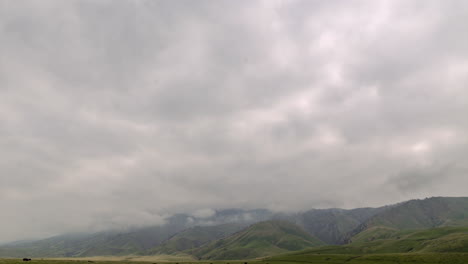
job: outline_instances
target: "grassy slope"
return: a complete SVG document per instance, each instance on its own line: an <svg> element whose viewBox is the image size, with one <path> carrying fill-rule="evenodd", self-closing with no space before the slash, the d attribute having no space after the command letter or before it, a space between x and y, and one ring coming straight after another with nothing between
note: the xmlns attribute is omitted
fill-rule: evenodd
<svg viewBox="0 0 468 264"><path fill-rule="evenodd" d="M341 244L344 240L347 234L354 230L361 224L370 218L386 209L384 206L380 208L361 208L349 210L339 209L316 209L305 212L297 216L293 221L303 228L309 233L328 244Z"/></svg>
<svg viewBox="0 0 468 264"><path fill-rule="evenodd" d="M247 226L243 224L226 224L214 226L199 226L187 229L177 234L171 238L155 248L149 251L150 254L177 254L187 249L187 253L191 253L191 250L199 247L207 243L215 240L220 239L239 231Z"/></svg>
<svg viewBox="0 0 468 264"><path fill-rule="evenodd" d="M282 253L290 251L301 250L306 248L324 245L324 243L317 238L313 237L297 226L291 223L283 221L267 221L255 224L246 229L231 236L211 243L194 251L194 255L203 259L248 259Z"/></svg>
<svg viewBox="0 0 468 264"><path fill-rule="evenodd" d="M468 197L434 197L421 200L412 200L398 204L386 207L385 209L371 217L345 236L345 243L356 241L356 237L362 236L370 230L377 228L383 233L387 233L391 230L408 230L425 229L448 226L468 226Z"/></svg>
<svg viewBox="0 0 468 264"><path fill-rule="evenodd" d="M176 214L166 219L166 224L159 226L146 227L122 231L116 231L102 232L85 235L62 235L41 240L2 245L0 247L0 257L20 257L26 254L33 257L81 257L110 255L119 256L147 254L149 250L154 248L174 235L192 225L202 225L207 222L218 223L230 223L234 221L244 224L249 224L271 218L272 213L264 209L254 210L229 209L216 211L215 214L207 218L199 218L185 214Z"/></svg>
<svg viewBox="0 0 468 264"><path fill-rule="evenodd" d="M369 228L381 226L399 230L416 229L424 229L445 226L459 226L468 225L468 197L434 197L421 200L412 200L398 204L376 208L360 208L348 210L338 209L315 209L284 219L294 222L303 228L310 234L329 244L344 244L350 242L351 237Z"/></svg>
<svg viewBox="0 0 468 264"><path fill-rule="evenodd" d="M154 247L174 234L182 230L182 228L177 226L172 226L158 227L150 227L134 231L120 233L118 232L103 232L90 235L64 235L14 246L6 246L0 247L0 256L9 257L20 257L26 255L33 257L81 257L92 256L123 255L145 254L147 249Z"/></svg>
<svg viewBox="0 0 468 264"><path fill-rule="evenodd" d="M413 200L396 205L380 213L369 219L366 223L367 227L376 226L385 226L398 229L418 229L431 228L441 226L453 226L468 225L468 197L435 197L421 200Z"/></svg>
<svg viewBox="0 0 468 264"><path fill-rule="evenodd" d="M344 233L353 228L355 230L350 232L348 238L354 243L346 246L353 246L357 243L373 243L368 250L378 252L392 243L379 241L385 239L390 240L396 233L400 236L408 235L410 230L449 226L459 226L468 225L468 197L458 198L437 197L421 200L413 200L384 208L344 210L337 209L319 210L312 210L299 217L298 223L314 236L330 242L336 242L340 240ZM181 230L179 225L175 225L173 229L154 227L140 230L136 232L118 233L100 233L84 237L73 237L61 236L11 247L5 246L0 247L0 256L22 257L26 254L30 256L52 257L106 255L114 255L121 256L125 255L146 254L151 249ZM205 246L196 252L198 256L220 258L228 253L234 256L246 256L255 255L259 252L273 254L284 252L288 250L271 243L267 243L261 238L262 243L256 242L250 242L240 247L238 242L221 240L216 245L212 243L209 251ZM205 237L200 239L189 237L181 240L169 242L159 253L172 253L174 249L190 248L210 239ZM438 241L447 244L453 243L459 245L465 243L465 236L453 233L452 237L446 237L447 241ZM377 244L382 244L379 250ZM452 244L450 248L456 247ZM358 224L358 228L354 228ZM222 252L219 248L223 248Z"/></svg>
<svg viewBox="0 0 468 264"><path fill-rule="evenodd" d="M382 229L378 228L371 230L367 233L356 239L356 241L350 244L339 246L327 246L303 251L307 254L369 254L392 253L438 253L447 253L451 252L468 253L468 227L445 227L423 230L411 231L407 230L401 231L396 231L389 229Z"/></svg>

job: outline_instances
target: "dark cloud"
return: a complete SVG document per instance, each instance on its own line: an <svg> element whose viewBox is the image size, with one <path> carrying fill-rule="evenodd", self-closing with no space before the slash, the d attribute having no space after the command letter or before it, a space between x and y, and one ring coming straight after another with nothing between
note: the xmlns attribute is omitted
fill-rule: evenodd
<svg viewBox="0 0 468 264"><path fill-rule="evenodd" d="M95 230L162 223L167 215L180 212L207 214L218 208L265 208L282 211L292 211L312 208L374 206L427 196L466 195L466 171L468 97L465 87L468 78L468 37L464 29L468 15L468 4L464 1L427 1L423 3L402 1L155 1L7 1L0 2L0 196L2 241L46 236L71 231Z"/></svg>

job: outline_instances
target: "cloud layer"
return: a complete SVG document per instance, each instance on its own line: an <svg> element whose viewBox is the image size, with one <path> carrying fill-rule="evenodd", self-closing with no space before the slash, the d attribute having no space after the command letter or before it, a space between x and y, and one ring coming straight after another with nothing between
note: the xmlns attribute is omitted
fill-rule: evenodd
<svg viewBox="0 0 468 264"><path fill-rule="evenodd" d="M208 214L215 208L266 208L279 211L329 207L374 206L428 196L466 196L468 142L468 33L468 3L464 1L218 1L12 1L0 1L0 206L2 213L0 224L1 241L39 237L71 231L98 230L111 227L158 224L168 215L179 212Z"/></svg>

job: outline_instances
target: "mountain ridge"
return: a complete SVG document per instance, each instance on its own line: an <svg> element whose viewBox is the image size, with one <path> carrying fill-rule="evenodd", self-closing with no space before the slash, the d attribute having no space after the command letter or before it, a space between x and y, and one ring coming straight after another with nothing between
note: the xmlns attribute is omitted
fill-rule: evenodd
<svg viewBox="0 0 468 264"><path fill-rule="evenodd" d="M218 240L197 249L192 254L200 259L249 259L267 256L271 254L276 254L291 251L295 251L311 247L325 245L325 243L314 237L298 226L288 221L276 220L271 220L254 224L245 229L234 234L226 238Z"/></svg>
<svg viewBox="0 0 468 264"><path fill-rule="evenodd" d="M130 255L174 254L195 254L202 258L208 255L195 252L204 246L224 240L241 232L258 223L273 221L285 221L306 232L306 234L330 245L348 244L361 241L376 240L391 237L395 234L407 230L413 230L455 226L468 226L468 197L433 197L424 199L414 199L396 204L373 208L337 209L314 209L302 212L288 214L280 213L274 213L265 209L247 210L238 209L216 210L212 215L198 218L187 214L178 214L170 217L165 225L140 228L124 231L106 231L90 234L78 234L62 235L35 241L16 242L0 246L0 257L20 257L24 256L39 257L81 257L111 255L117 256ZM275 226L271 226L270 233L279 233ZM274 250L270 253L281 253L280 250Z"/></svg>

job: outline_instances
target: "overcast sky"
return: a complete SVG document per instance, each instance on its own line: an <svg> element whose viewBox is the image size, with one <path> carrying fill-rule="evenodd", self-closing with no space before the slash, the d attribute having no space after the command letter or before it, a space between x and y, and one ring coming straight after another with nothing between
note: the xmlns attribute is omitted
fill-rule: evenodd
<svg viewBox="0 0 468 264"><path fill-rule="evenodd" d="M112 227L157 224L166 216L178 212L205 212L211 208L266 208L277 211L335 207L349 208L381 205L430 196L467 196L468 174L468 0L416 1L275 1L177 1L98 1L0 0L0 241L42 237L72 231L100 230Z"/></svg>

